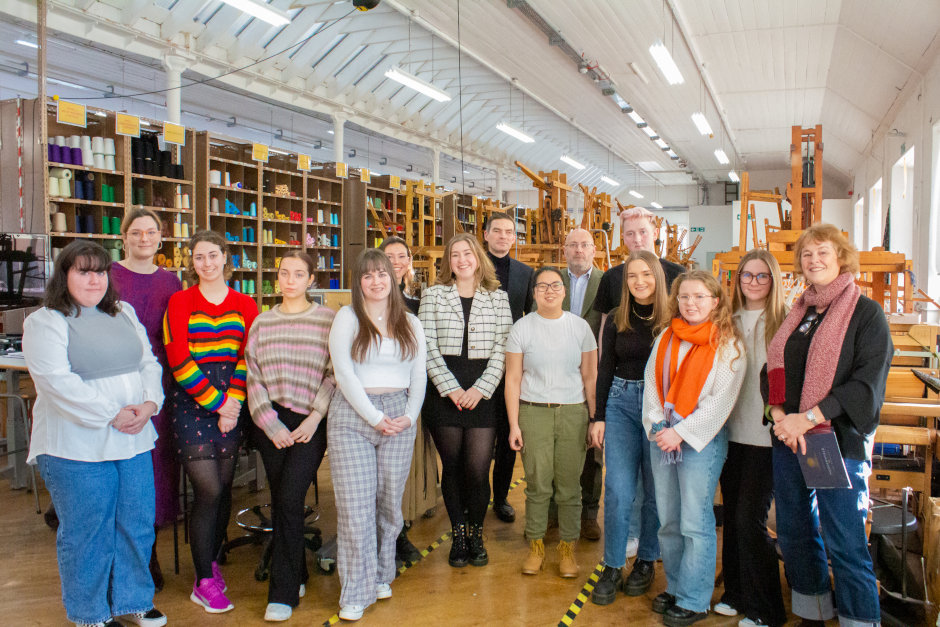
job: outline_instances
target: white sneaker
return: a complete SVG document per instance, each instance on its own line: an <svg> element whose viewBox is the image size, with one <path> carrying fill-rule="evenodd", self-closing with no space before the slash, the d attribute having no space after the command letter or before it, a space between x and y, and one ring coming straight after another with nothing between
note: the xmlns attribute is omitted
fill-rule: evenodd
<svg viewBox="0 0 940 627"><path fill-rule="evenodd" d="M162 627L167 624L167 617L155 608L145 612L139 612L118 617L123 623L137 625L143 627Z"/></svg>
<svg viewBox="0 0 940 627"><path fill-rule="evenodd" d="M292 615L292 609L289 605L278 603L268 603L264 617L264 621L275 622L287 621Z"/></svg>
<svg viewBox="0 0 940 627"><path fill-rule="evenodd" d="M363 615L365 607L356 605L342 606L338 614L340 619L350 621L358 621Z"/></svg>
<svg viewBox="0 0 940 627"><path fill-rule="evenodd" d="M392 597L392 591L390 585L382 583L383 584L377 584L376 591L376 595L377 599L387 599Z"/></svg>
<svg viewBox="0 0 940 627"><path fill-rule="evenodd" d="M305 584L301 583L299 589L299 597L302 598L305 596L306 590Z"/></svg>
<svg viewBox="0 0 940 627"><path fill-rule="evenodd" d="M638 551L639 539L637 538L628 538L627 546L626 559L632 558L636 556Z"/></svg>
<svg viewBox="0 0 940 627"><path fill-rule="evenodd" d="M738 614L737 610L733 607L725 603L721 602L716 604L713 608L713 612L720 615L727 616L735 616Z"/></svg>
<svg viewBox="0 0 940 627"><path fill-rule="evenodd" d="M763 622L758 619L757 620L748 618L744 618L738 622L738 627L767 627L767 624Z"/></svg>

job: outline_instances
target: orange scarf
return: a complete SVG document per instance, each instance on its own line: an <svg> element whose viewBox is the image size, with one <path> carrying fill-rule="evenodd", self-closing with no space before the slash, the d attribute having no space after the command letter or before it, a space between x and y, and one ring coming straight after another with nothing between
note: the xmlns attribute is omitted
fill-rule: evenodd
<svg viewBox="0 0 940 627"><path fill-rule="evenodd" d="M713 324L709 319L693 327L678 317L673 319L670 326L664 332L659 344L656 359L656 382L660 401L665 411L667 426L673 426L693 412L697 406L705 382L713 366L716 351L711 339L715 331ZM677 369L680 341L687 341L693 345ZM668 376L664 382L664 374Z"/></svg>

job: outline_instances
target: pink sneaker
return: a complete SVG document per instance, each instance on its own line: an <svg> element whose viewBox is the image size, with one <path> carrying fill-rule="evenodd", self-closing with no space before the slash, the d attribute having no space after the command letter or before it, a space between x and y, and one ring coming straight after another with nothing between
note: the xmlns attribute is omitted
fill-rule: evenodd
<svg viewBox="0 0 940 627"><path fill-rule="evenodd" d="M223 613L233 609L235 607L219 587L217 582L211 578L201 579L197 584L194 584L193 591L190 598L193 602L200 605L209 613Z"/></svg>
<svg viewBox="0 0 940 627"><path fill-rule="evenodd" d="M219 588L223 593L227 592L227 585L224 579L218 564L216 561L213 561L211 565L212 573L212 577L217 583Z"/></svg>

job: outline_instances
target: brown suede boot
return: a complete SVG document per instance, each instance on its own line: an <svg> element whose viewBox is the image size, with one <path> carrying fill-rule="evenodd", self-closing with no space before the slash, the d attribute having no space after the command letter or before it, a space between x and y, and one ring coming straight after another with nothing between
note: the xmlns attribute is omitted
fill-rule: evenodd
<svg viewBox="0 0 940 627"><path fill-rule="evenodd" d="M569 542L561 541L558 546L559 558L559 575L563 578L573 578L578 576L579 570L574 554L574 542Z"/></svg>
<svg viewBox="0 0 940 627"><path fill-rule="evenodd" d="M536 574L541 570L545 555L544 544L542 538L537 540L530 540L530 551L523 564L522 569L523 574L528 574L532 575Z"/></svg>

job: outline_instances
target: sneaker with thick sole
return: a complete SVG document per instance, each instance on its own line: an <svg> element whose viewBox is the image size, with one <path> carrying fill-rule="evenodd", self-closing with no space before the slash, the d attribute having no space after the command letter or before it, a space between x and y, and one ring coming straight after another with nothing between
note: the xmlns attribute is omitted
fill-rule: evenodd
<svg viewBox="0 0 940 627"><path fill-rule="evenodd" d="M142 627L161 627L167 624L167 617L161 612L155 608L145 612L139 612L132 614L124 615L119 617L121 621L126 624L138 625Z"/></svg>
<svg viewBox="0 0 940 627"><path fill-rule="evenodd" d="M759 619L752 619L746 617L738 622L738 627L768 627L768 624Z"/></svg>
<svg viewBox="0 0 940 627"><path fill-rule="evenodd" d="M219 587L217 581L212 578L205 578L194 585L190 598L194 603L201 605L207 613L223 613L231 610L235 607Z"/></svg>
<svg viewBox="0 0 940 627"><path fill-rule="evenodd" d="M558 546L559 558L559 576L563 578L572 578L578 576L579 568L576 561L574 553L574 542L560 541Z"/></svg>
<svg viewBox="0 0 940 627"><path fill-rule="evenodd" d="M357 621L362 618L365 607L356 605L349 605L341 607L338 615L341 620L352 621Z"/></svg>
<svg viewBox="0 0 940 627"><path fill-rule="evenodd" d="M381 583L376 585L376 598L380 600L387 599L392 597L392 590L389 584L385 583Z"/></svg>
<svg viewBox="0 0 940 627"><path fill-rule="evenodd" d="M286 604L276 603L268 603L263 620L270 622L280 622L287 621L292 615L292 607Z"/></svg>
<svg viewBox="0 0 940 627"><path fill-rule="evenodd" d="M655 573L654 563L643 560L637 559L629 575L623 583L623 587L624 593L628 596L641 596L645 594L649 588L653 580Z"/></svg>
<svg viewBox="0 0 940 627"><path fill-rule="evenodd" d="M107 621L91 623L83 623L85 622L74 623L75 627L121 627L120 623L116 622L113 618L109 618Z"/></svg>
<svg viewBox="0 0 940 627"><path fill-rule="evenodd" d="M222 574L219 566L217 562L213 561L211 565L212 578L216 581L219 588L223 593L227 592L227 585Z"/></svg>
<svg viewBox="0 0 940 627"><path fill-rule="evenodd" d="M622 568L609 567L605 565L604 569L594 586L591 596L591 600L594 604L601 605L609 605L615 600L617 591L622 585Z"/></svg>
<svg viewBox="0 0 940 627"><path fill-rule="evenodd" d="M732 606L724 602L720 602L715 604L713 608L713 612L720 615L732 617L737 615L738 611Z"/></svg>

